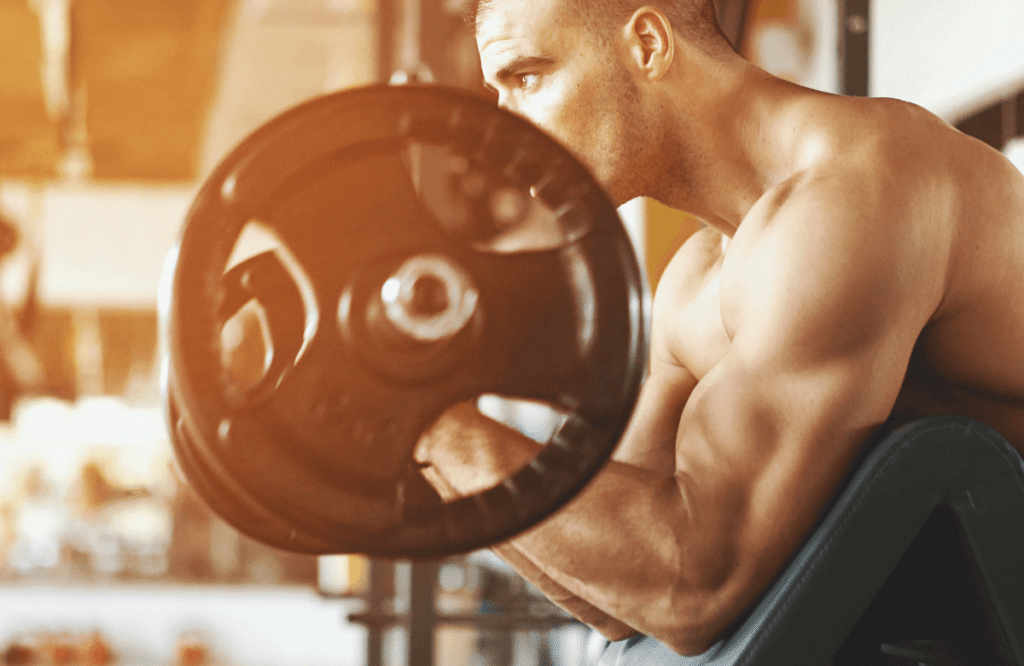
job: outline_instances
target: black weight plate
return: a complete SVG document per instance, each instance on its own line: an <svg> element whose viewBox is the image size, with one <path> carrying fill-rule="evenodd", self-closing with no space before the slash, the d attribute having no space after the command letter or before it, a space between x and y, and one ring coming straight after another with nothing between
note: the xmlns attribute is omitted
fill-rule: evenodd
<svg viewBox="0 0 1024 666"><path fill-rule="evenodd" d="M642 279L627 236L612 205L587 171L554 141L523 120L482 99L439 87L371 87L328 95L300 105L263 126L236 148L206 181L189 212L177 251L166 328L169 352L166 391L176 413L172 436L185 473L211 507L243 532L279 547L307 552L364 552L372 555L421 558L467 551L506 539L549 515L574 495L606 461L625 428L638 392L646 361L647 333ZM448 405L486 393L542 400L569 414L565 425L529 465L497 487L449 504L425 499L410 456L420 434ZM405 261L432 256L466 276L479 298L465 326L438 342L397 341L381 330L381 287ZM236 399L222 361L221 329L249 294L262 303L271 324L272 362L266 379L248 400ZM235 264L242 231L257 223L271 233L279 247ZM242 285L245 269L260 269L264 287Z"/></svg>

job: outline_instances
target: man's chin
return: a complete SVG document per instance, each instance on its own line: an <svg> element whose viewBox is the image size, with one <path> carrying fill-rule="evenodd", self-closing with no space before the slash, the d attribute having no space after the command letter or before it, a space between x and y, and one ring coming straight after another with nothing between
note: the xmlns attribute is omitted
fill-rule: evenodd
<svg viewBox="0 0 1024 666"><path fill-rule="evenodd" d="M616 208L617 208L637 197L639 193L633 192L632 188L628 188L606 181L603 182L599 180L598 183Z"/></svg>
<svg viewBox="0 0 1024 666"><path fill-rule="evenodd" d="M586 166L595 181L616 207L618 207L641 194L628 182L623 182L623 178L606 173L602 174L601 169L594 166L597 162L586 159L584 155L573 148L569 148L569 152L581 163Z"/></svg>

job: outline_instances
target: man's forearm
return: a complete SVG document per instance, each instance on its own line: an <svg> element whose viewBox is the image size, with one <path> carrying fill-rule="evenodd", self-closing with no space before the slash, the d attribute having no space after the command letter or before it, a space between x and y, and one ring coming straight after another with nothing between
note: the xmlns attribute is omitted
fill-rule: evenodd
<svg viewBox="0 0 1024 666"><path fill-rule="evenodd" d="M523 559L515 558L530 580L547 586L564 600L580 599L578 611L586 614L588 624L605 623L604 617L614 618L615 625L605 624L609 633L617 637L632 634L634 628L649 634L663 623L671 623L673 596L681 590L679 564L681 541L688 512L675 479L622 463L610 462L580 495L547 520L509 542ZM541 446L480 414L469 404L446 413L426 438L437 438L438 447L424 441L417 456L430 464L423 472L446 500L467 495L496 485L530 461Z"/></svg>

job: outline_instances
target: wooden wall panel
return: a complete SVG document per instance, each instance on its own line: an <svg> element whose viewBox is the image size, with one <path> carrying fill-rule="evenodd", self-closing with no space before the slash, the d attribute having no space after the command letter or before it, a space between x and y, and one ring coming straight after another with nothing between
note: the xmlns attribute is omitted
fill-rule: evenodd
<svg viewBox="0 0 1024 666"><path fill-rule="evenodd" d="M193 180L198 176L201 142L207 113L217 80L220 39L232 4L231 0L93 0L76 4L74 16L77 76L86 89L86 121L95 179L142 180Z"/></svg>
<svg viewBox="0 0 1024 666"><path fill-rule="evenodd" d="M59 125L46 115L40 71L41 43L37 15L28 8L27 0L0 0L0 179L11 176L48 177L54 175L56 160L60 152Z"/></svg>

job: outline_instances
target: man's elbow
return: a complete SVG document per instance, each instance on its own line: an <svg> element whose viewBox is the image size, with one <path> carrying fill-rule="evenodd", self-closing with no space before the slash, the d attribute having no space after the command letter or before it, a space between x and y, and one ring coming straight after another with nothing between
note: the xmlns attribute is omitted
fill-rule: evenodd
<svg viewBox="0 0 1024 666"><path fill-rule="evenodd" d="M716 618L706 617L677 617L673 625L664 627L662 636L654 637L680 655L689 657L703 654L713 647L728 624Z"/></svg>
<svg viewBox="0 0 1024 666"><path fill-rule="evenodd" d="M678 654L687 657L694 657L704 654L718 642L718 634L707 632L702 626L685 632L676 631L674 637L662 639L661 642Z"/></svg>
<svg viewBox="0 0 1024 666"><path fill-rule="evenodd" d="M726 584L698 591L692 588L684 592L679 591L669 603L670 610L665 615L657 631L650 634L675 652L683 656L696 656L705 653L717 643L728 628L745 610L736 603L733 586Z"/></svg>
<svg viewBox="0 0 1024 666"><path fill-rule="evenodd" d="M611 642L616 642L628 639L638 634L637 631L617 621L611 621L607 622L598 622L590 623L589 626Z"/></svg>
<svg viewBox="0 0 1024 666"><path fill-rule="evenodd" d="M717 641L717 618L711 618L696 612L690 603L684 607L648 614L645 621L641 620L643 633L658 640L682 656L693 656L706 652ZM641 633L624 623L609 617L603 618L589 618L585 620L590 627L612 642L622 641ZM655 603L648 607L649 612L659 605Z"/></svg>
<svg viewBox="0 0 1024 666"><path fill-rule="evenodd" d="M649 635L658 640L682 656L696 656L702 654L711 648L717 641L716 637L707 632L703 627L680 626L665 627L661 630L649 631ZM611 642L619 642L636 636L639 632L619 622L613 620L606 622L599 621L586 623L594 630Z"/></svg>

